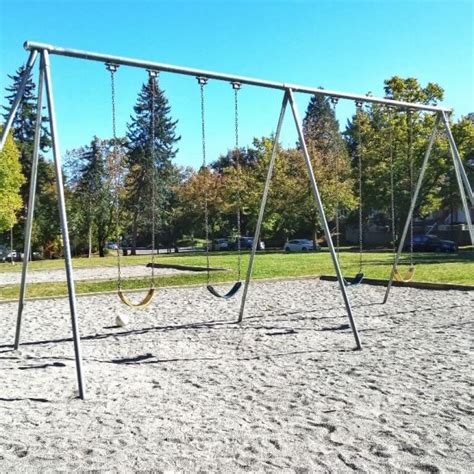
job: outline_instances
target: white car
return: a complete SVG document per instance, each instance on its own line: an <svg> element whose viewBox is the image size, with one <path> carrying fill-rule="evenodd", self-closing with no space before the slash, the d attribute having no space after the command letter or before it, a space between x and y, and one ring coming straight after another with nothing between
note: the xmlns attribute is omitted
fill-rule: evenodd
<svg viewBox="0 0 474 474"><path fill-rule="evenodd" d="M315 250L313 243L311 240L303 239L295 239L289 241L285 243L283 248L286 252L299 251L310 251Z"/></svg>

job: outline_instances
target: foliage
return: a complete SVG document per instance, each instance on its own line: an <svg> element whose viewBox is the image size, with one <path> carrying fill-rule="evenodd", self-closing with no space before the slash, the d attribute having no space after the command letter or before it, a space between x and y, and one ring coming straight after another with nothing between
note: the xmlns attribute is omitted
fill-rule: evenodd
<svg viewBox="0 0 474 474"><path fill-rule="evenodd" d="M407 214L412 194L434 124L433 114L389 108L376 104L366 104L349 120L345 134L352 159L352 167L355 178L358 173L357 158L360 154L362 165L362 199L364 219L379 213L385 215L387 220L391 214L391 179L393 173L396 226L399 229ZM421 216L439 208L441 204L440 195L450 163L446 140L439 133L434 144L423 186L415 211L415 216ZM404 79L395 76L385 81L385 92L387 97L395 100L414 101L435 106L443 97L443 89L436 84L430 83L423 88L415 78Z"/></svg>
<svg viewBox="0 0 474 474"><path fill-rule="evenodd" d="M35 220L33 226L33 246L43 246L49 242L54 242L59 237L59 218L57 208L54 171L52 163L48 161L40 154L38 160L37 191L37 198L35 204ZM34 143L37 109L37 98L35 94L36 87L30 74L26 83L25 90L12 125L13 136L19 150L22 172L25 177L21 191L23 203L27 203L30 185L30 180ZM8 75L13 84L6 88L8 105L2 108L9 111L13 103L25 70L22 65L14 75ZM48 130L42 123L40 131L40 151L46 152L51 144ZM20 242L22 233L18 226L15 237L16 242ZM24 222L26 216L21 215L19 221ZM47 118L42 116L42 122L46 122ZM8 117L8 112L3 114L4 118Z"/></svg>
<svg viewBox="0 0 474 474"><path fill-rule="evenodd" d="M0 232L10 229L17 221L17 213L22 207L22 202L20 194L20 189L25 180L21 172L21 166L19 160L19 151L15 144L11 134L8 135L4 148L0 153L0 201L1 205L0 210Z"/></svg>
<svg viewBox="0 0 474 474"><path fill-rule="evenodd" d="M74 231L82 235L94 235L100 256L103 257L107 239L113 234L113 199L107 164L108 158L111 154L110 141L104 140L94 137L90 145L69 153L69 160L77 163L69 184L73 187L71 212L74 216Z"/></svg>

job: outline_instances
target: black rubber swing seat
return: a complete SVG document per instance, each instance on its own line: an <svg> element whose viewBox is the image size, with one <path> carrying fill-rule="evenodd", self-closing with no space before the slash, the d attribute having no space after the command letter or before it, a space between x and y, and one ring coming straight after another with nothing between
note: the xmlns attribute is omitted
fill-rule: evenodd
<svg viewBox="0 0 474 474"><path fill-rule="evenodd" d="M242 282L238 281L233 286L227 293L221 295L221 294L217 292L215 288L211 285L207 285L207 288L210 293L214 296L218 298L228 299L233 297L240 289L242 285Z"/></svg>
<svg viewBox="0 0 474 474"><path fill-rule="evenodd" d="M361 284L363 280L364 276L364 274L363 273L359 273L350 281L348 281L344 279L345 286L355 286Z"/></svg>

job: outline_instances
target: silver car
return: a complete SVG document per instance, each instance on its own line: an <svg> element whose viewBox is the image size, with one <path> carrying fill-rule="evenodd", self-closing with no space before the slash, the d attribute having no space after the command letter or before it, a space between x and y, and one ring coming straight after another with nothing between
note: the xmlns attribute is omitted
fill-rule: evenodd
<svg viewBox="0 0 474 474"><path fill-rule="evenodd" d="M283 248L286 252L303 251L310 251L315 250L314 246L313 241L305 239L294 239L285 243Z"/></svg>

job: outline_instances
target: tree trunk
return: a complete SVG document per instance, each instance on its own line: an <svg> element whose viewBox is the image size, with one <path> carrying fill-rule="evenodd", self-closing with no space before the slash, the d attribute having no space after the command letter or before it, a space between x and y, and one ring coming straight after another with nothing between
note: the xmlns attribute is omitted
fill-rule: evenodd
<svg viewBox="0 0 474 474"><path fill-rule="evenodd" d="M132 231L131 250L131 255L136 255L137 233L138 235L138 215L137 210L134 214L133 219Z"/></svg>
<svg viewBox="0 0 474 474"><path fill-rule="evenodd" d="M104 246L105 248L105 239L103 239L99 231L97 239L99 250L99 256L101 257L105 257Z"/></svg>
<svg viewBox="0 0 474 474"><path fill-rule="evenodd" d="M317 229L318 228L314 227L313 234L313 243L314 249L317 249L318 245L318 236Z"/></svg>
<svg viewBox="0 0 474 474"><path fill-rule="evenodd" d="M88 258L91 258L92 256L92 225L90 225L89 228L89 233L88 250Z"/></svg>

